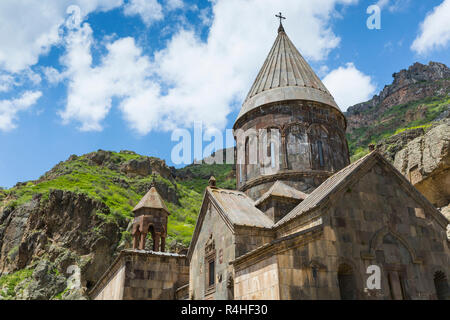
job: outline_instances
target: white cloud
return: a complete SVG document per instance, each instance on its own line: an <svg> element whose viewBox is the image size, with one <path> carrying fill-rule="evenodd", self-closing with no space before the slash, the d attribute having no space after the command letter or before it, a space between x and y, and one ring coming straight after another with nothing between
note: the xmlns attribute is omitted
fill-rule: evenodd
<svg viewBox="0 0 450 320"><path fill-rule="evenodd" d="M20 98L8 100L0 100L0 131L9 131L17 127L14 122L16 119L18 112L23 111L28 109L37 102L37 101L43 94L39 91L26 91Z"/></svg>
<svg viewBox="0 0 450 320"><path fill-rule="evenodd" d="M16 83L14 77L9 74L0 74L0 92L6 92L10 90Z"/></svg>
<svg viewBox="0 0 450 320"><path fill-rule="evenodd" d="M199 13L199 18L202 23L202 25L206 26L210 26L212 24L213 20L212 12L210 8L206 7L206 8L201 9Z"/></svg>
<svg viewBox="0 0 450 320"><path fill-rule="evenodd" d="M44 67L43 70L45 77L50 84L57 84L63 80L65 76L65 74L52 67Z"/></svg>
<svg viewBox="0 0 450 320"><path fill-rule="evenodd" d="M122 5L123 0L41 0L37 1L19 0L1 0L0 5L0 70L5 70L9 72L16 73L28 68L36 64L40 56L47 53L51 47L60 41L60 27L64 21L66 14L66 10L69 5L76 5L80 6L82 16L84 17L93 11L100 10L106 11Z"/></svg>
<svg viewBox="0 0 450 320"><path fill-rule="evenodd" d="M135 15L139 15L144 23L149 27L153 22L158 21L163 19L162 7L157 0L131 0L124 6L124 11L125 15L131 16Z"/></svg>
<svg viewBox="0 0 450 320"><path fill-rule="evenodd" d="M375 4L377 5L382 9L386 8L391 12L395 12L404 10L409 6L410 0L380 0Z"/></svg>
<svg viewBox="0 0 450 320"><path fill-rule="evenodd" d="M166 4L167 10L171 11L174 10L178 9L183 8L184 4L182 0L166 0Z"/></svg>
<svg viewBox="0 0 450 320"><path fill-rule="evenodd" d="M410 48L420 54L425 54L432 50L446 47L450 41L450 0L445 0L438 6L433 9L426 17L420 26L420 34L414 41Z"/></svg>
<svg viewBox="0 0 450 320"><path fill-rule="evenodd" d="M89 24L85 23L83 26L69 33L66 40L67 44L67 52L61 62L67 67L63 74L69 78L67 104L65 109L60 113L65 123L75 120L81 123L80 129L84 131L97 131L102 129L101 122L106 116L111 108L113 97L123 100L141 96L151 87L146 75L150 74L150 62L148 57L142 56L142 52L136 45L133 38L123 38L108 44L106 48L108 53L102 59L100 65L93 67L92 62L91 48L94 42Z"/></svg>
<svg viewBox="0 0 450 320"><path fill-rule="evenodd" d="M338 105L342 111L346 111L351 106L369 100L375 92L376 87L373 83L371 77L363 73L356 68L353 63L347 63L345 67L340 67L330 72L322 81L334 97Z"/></svg>
<svg viewBox="0 0 450 320"><path fill-rule="evenodd" d="M92 66L91 47L93 43L92 32L87 24L69 38L65 63L68 70L69 86L67 105L61 114L65 122L73 120L81 123L81 130L101 130L103 121L112 107L112 101L117 101L120 109L129 125L139 133L145 134L153 130L171 130L177 127L191 127L194 121L202 121L205 127L224 129L233 107L239 107L263 63L277 35L278 23L274 16L277 11L288 12L285 28L291 39L306 58L312 61L320 61L326 58L331 50L339 46L340 38L333 33L331 26L337 4L348 5L358 2L354 0L312 0L306 1L288 0L275 2L268 0L217 0L212 2L213 21L206 41L202 41L192 28L183 27L171 37L165 48L155 53L153 58L144 55L131 38L120 39L107 45L107 52L98 66Z"/></svg>

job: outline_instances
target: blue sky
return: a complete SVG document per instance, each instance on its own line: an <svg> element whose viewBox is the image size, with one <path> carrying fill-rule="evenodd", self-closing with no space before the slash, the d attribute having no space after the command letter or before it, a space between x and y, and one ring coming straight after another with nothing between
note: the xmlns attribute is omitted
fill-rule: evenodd
<svg viewBox="0 0 450 320"><path fill-rule="evenodd" d="M322 79L343 110L356 103L367 100L392 81L392 74L417 62L437 61L449 65L450 19L450 0L381 0L377 1L349 0L227 0L201 1L179 0L45 0L32 2L24 0L2 0L0 4L0 159L0 186L11 187L17 182L35 179L72 154L81 155L98 149L111 150L130 150L164 159L171 165L171 151L176 143L171 141L171 134L176 127L192 130L193 121L201 121L206 129L216 128L220 130L231 128L244 98L275 39L278 23L274 15L280 11L288 18L284 23L287 34ZM369 30L366 25L368 6L378 4L381 10L381 29Z"/></svg>

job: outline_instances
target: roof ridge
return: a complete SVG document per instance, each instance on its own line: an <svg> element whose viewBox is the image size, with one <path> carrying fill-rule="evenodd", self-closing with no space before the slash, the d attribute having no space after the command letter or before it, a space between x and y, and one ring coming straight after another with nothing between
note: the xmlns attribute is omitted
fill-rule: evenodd
<svg viewBox="0 0 450 320"><path fill-rule="evenodd" d="M255 201L255 206L257 206L273 195L275 196L279 196L287 198L291 198L300 200L304 200L308 195L305 193L295 188L288 185L288 184L284 183L281 181L277 180L269 189L268 191L263 194L260 198ZM276 192L278 192L281 194L276 194ZM291 192L291 194L288 193Z"/></svg>
<svg viewBox="0 0 450 320"><path fill-rule="evenodd" d="M372 151L372 152L359 159L353 163L342 169L327 179L310 194L303 201L284 217L275 224L274 227L280 226L285 223L298 216L304 212L314 208L333 191L352 173L358 168L369 158L378 155L378 151Z"/></svg>

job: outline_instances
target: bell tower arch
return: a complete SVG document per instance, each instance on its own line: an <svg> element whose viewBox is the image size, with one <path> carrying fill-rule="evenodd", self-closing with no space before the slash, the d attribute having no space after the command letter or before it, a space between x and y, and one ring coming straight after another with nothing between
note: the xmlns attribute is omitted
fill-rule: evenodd
<svg viewBox="0 0 450 320"><path fill-rule="evenodd" d="M156 188L154 180L150 189L144 197L140 201L133 210L134 218L132 231L133 241L133 249L145 250L145 241L149 232L153 241L153 246L152 250L156 252L165 252L165 242L167 235L167 227L169 212Z"/></svg>

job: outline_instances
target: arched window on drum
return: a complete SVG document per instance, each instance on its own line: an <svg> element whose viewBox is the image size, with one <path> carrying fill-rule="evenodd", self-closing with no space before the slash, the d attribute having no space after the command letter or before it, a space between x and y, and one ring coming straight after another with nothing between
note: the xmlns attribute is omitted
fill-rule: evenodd
<svg viewBox="0 0 450 320"><path fill-rule="evenodd" d="M323 170L332 171L331 163L331 159L332 155L331 153L329 139L328 135L328 131L323 125L313 124L308 130L308 139L311 150L311 165L313 170Z"/></svg>

